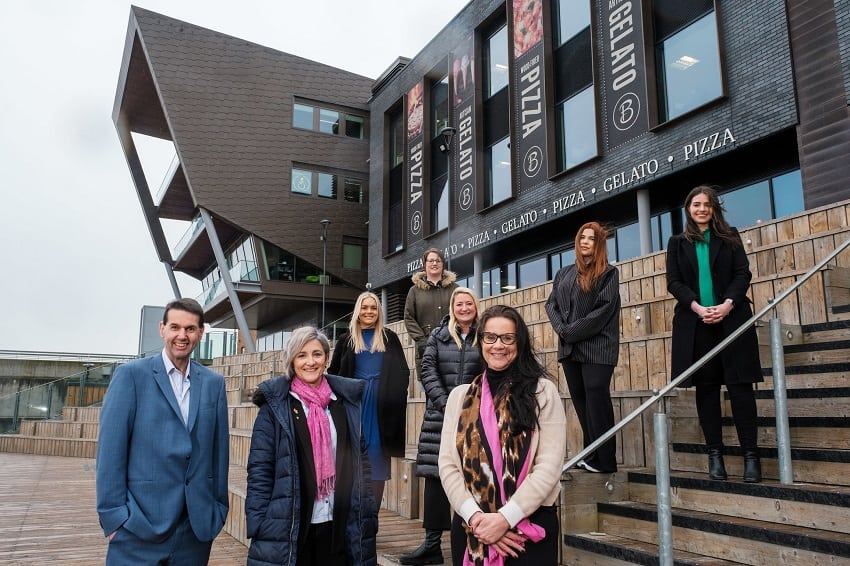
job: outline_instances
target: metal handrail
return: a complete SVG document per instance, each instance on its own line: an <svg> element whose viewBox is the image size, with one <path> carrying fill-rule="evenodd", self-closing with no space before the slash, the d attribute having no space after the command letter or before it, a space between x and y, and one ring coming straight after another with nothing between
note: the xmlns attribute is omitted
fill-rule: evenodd
<svg viewBox="0 0 850 566"><path fill-rule="evenodd" d="M749 329L752 325L794 292L840 253L850 246L850 238L829 254L786 290L781 293L712 349L675 379L659 390L653 390L653 395L633 411L596 440L582 450L564 464L562 471L566 471L573 467L609 440L618 432L644 413L647 409L665 397L675 388L691 376L731 343Z"/></svg>

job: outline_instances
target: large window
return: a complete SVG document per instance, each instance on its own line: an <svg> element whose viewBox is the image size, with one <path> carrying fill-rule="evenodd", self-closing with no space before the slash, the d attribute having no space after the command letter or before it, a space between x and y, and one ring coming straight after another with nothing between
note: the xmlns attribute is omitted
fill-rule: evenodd
<svg viewBox="0 0 850 566"><path fill-rule="evenodd" d="M804 210L802 183L799 169L791 172L737 189L720 195L725 211L725 217L730 225L742 228L766 221L796 213Z"/></svg>
<svg viewBox="0 0 850 566"><path fill-rule="evenodd" d="M569 169L598 155L595 93L593 84L590 6L589 0L558 0L553 2L555 28L554 41L554 60L556 127L557 135L557 167L559 171Z"/></svg>
<svg viewBox="0 0 850 566"><path fill-rule="evenodd" d="M723 92L717 24L713 0L696 0L685 2L678 0L654 0L653 5L653 20L655 32L655 53L660 122L671 120L722 96Z"/></svg>
<svg viewBox="0 0 850 566"><path fill-rule="evenodd" d="M336 109L320 107L302 102L298 102L293 104L293 127L301 129L310 130L335 135L343 135L350 138L361 139L365 138L366 117Z"/></svg>
<svg viewBox="0 0 850 566"><path fill-rule="evenodd" d="M404 172L404 124L401 110L397 109L386 116L389 126L389 170L387 207L385 211L386 216L387 234L386 252L391 253L403 249L404 223L404 209L403 194Z"/></svg>
<svg viewBox="0 0 850 566"><path fill-rule="evenodd" d="M366 181L346 174L312 170L302 167L294 167L292 170L291 189L293 193L311 196L316 196L327 199L338 200L340 196L339 186L343 186L342 197L345 202L364 203Z"/></svg>
<svg viewBox="0 0 850 566"><path fill-rule="evenodd" d="M429 196L430 214L430 232L434 233L447 227L449 223L449 156L440 150L442 139L441 130L449 124L449 84L447 75L432 82L430 93L430 161L431 165L430 174L430 192Z"/></svg>
<svg viewBox="0 0 850 566"><path fill-rule="evenodd" d="M484 106L485 170L486 181L485 206L490 206L506 200L512 195L511 180L511 167L509 134L508 59L508 37L506 24L502 22L487 38L484 44L485 94Z"/></svg>

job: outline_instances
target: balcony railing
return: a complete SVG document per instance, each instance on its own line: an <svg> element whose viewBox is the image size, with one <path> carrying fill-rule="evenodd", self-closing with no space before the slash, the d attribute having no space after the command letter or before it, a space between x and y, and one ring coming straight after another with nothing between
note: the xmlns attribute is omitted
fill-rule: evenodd
<svg viewBox="0 0 850 566"><path fill-rule="evenodd" d="M237 284L242 283L258 283L260 279L257 263L256 261L238 261L229 271L231 281ZM213 302L224 292L224 287L222 279L217 279L209 287L196 297L196 300L204 307Z"/></svg>
<svg viewBox="0 0 850 566"><path fill-rule="evenodd" d="M175 153L167 171L166 172L155 197L155 205L158 206L162 201L171 183L176 172L180 165L180 161L176 153Z"/></svg>
<svg viewBox="0 0 850 566"><path fill-rule="evenodd" d="M186 231L172 250L173 258L179 258L182 253L186 249L196 236L205 226L204 222L201 216L199 215L194 218Z"/></svg>

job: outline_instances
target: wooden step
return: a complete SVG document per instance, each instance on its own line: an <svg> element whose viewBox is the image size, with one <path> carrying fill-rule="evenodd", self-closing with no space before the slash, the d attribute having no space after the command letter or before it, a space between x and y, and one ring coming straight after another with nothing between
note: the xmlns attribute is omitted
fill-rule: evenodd
<svg viewBox="0 0 850 566"><path fill-rule="evenodd" d="M680 550L751 565L797 564L809 566L843 563L850 559L850 535L791 525L782 525L697 511L674 509L672 513L673 533L673 547ZM654 506L636 502L599 503L600 531L616 533L620 536L657 544L657 514ZM836 561L836 557L841 557L842 561Z"/></svg>
<svg viewBox="0 0 850 566"><path fill-rule="evenodd" d="M230 414L230 420L229 424L232 429L236 429L253 430L254 421L259 411L259 407L251 403L244 402L238 405L229 406L228 410Z"/></svg>
<svg viewBox="0 0 850 566"><path fill-rule="evenodd" d="M791 448L793 478L794 482L845 485L850 485L850 450L825 450L817 449ZM707 452L704 444L672 443L669 455L671 470L703 473L707 471ZM768 479L779 479L777 449L760 447L759 452L761 459L763 478ZM727 446L725 459L726 469L732 479L740 478L743 472L742 448L735 446Z"/></svg>
<svg viewBox="0 0 850 566"><path fill-rule="evenodd" d="M803 484L785 485L768 481L758 484L750 484L734 481L714 481L709 479L705 473L686 473L678 472L670 476L671 505L676 508L726 515L763 521L845 533L850 535L850 487ZM629 500L653 505L657 499L655 474L651 472L629 471Z"/></svg>
<svg viewBox="0 0 850 566"><path fill-rule="evenodd" d="M62 456L85 458L95 458L97 449L97 439L37 437L17 434L0 435L0 452Z"/></svg>
<svg viewBox="0 0 850 566"><path fill-rule="evenodd" d="M563 534L563 541L565 546L560 564L580 566L590 565L607 566L622 566L636 564L648 566L656 566L659 562L659 553L658 546L652 543L620 537L611 534L599 532L577 534ZM674 549L673 556L675 566L735 566L741 563L691 553Z"/></svg>
<svg viewBox="0 0 850 566"><path fill-rule="evenodd" d="M79 438L96 439L98 434L99 423L77 422L73 422L54 420L24 420L20 422L19 433L24 436L33 436L63 438Z"/></svg>
<svg viewBox="0 0 850 566"><path fill-rule="evenodd" d="M229 446L230 452L230 463L244 468L247 464L250 447L252 430L231 428L229 432L230 436Z"/></svg>
<svg viewBox="0 0 850 566"><path fill-rule="evenodd" d="M792 447L801 448L841 449L850 446L850 417L789 417L790 442ZM679 417L671 421L672 441L679 443L702 443L704 439L698 419L695 415L688 418ZM759 417L757 421L758 429L758 445L765 447L777 447L775 417ZM738 444L738 438L732 417L722 417L724 445L731 446Z"/></svg>

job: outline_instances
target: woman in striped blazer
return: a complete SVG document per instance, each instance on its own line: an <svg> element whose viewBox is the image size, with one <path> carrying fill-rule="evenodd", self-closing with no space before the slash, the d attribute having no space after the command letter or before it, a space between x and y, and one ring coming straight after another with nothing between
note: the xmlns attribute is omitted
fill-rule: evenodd
<svg viewBox="0 0 850 566"><path fill-rule="evenodd" d="M598 222L589 222L580 227L575 240L576 262L559 270L554 279L552 291L546 303L546 309L552 325L559 338L558 359L562 366L575 410L582 428L584 445L589 445L614 425L614 415L610 392L610 382L619 356L619 319L620 303L618 270L608 263L606 242L607 232ZM589 457L577 465L591 472L613 472L617 470L616 441L613 437Z"/></svg>

